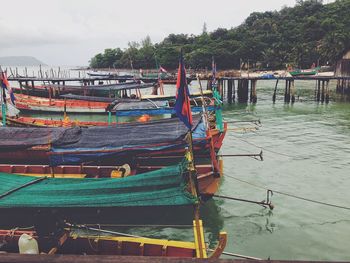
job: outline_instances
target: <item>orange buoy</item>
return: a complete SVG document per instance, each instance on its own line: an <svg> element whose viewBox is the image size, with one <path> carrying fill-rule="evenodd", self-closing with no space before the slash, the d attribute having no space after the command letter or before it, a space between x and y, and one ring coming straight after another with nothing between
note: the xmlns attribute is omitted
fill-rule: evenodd
<svg viewBox="0 0 350 263"><path fill-rule="evenodd" d="M150 120L151 119L149 115L147 114L142 115L140 118L138 118L139 123L140 122L146 122Z"/></svg>

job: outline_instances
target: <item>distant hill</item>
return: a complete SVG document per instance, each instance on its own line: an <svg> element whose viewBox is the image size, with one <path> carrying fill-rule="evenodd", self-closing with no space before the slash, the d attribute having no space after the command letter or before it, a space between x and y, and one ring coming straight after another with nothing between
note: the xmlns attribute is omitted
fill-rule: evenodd
<svg viewBox="0 0 350 263"><path fill-rule="evenodd" d="M32 66L47 65L34 57L28 56L7 56L5 57L0 57L0 65L7 66Z"/></svg>

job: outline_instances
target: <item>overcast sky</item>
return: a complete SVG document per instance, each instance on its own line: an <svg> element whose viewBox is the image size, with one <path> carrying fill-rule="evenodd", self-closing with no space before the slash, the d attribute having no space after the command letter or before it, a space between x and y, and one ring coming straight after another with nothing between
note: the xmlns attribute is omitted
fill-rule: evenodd
<svg viewBox="0 0 350 263"><path fill-rule="evenodd" d="M33 56L45 63L51 65L87 65L90 58L107 48L126 47L129 41L139 41L149 34L153 42L158 42L171 33L200 34L205 21L209 32L219 27L231 28L240 25L250 13L256 11L278 10L285 6L291 6L295 5L295 0L247 0L243 1L233 0L221 0L217 1L201 0L179 0L175 1L155 0L128 0L124 1L114 0L33 0L29 1L21 0L0 0L1 11L0 22L0 56Z"/></svg>

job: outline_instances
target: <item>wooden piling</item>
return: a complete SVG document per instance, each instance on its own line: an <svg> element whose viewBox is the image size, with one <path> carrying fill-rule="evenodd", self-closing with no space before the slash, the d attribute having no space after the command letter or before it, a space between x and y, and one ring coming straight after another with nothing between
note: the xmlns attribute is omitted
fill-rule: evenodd
<svg viewBox="0 0 350 263"><path fill-rule="evenodd" d="M329 101L330 98L328 97L330 96L329 91L329 80L327 80L326 85L326 94L325 101L328 105Z"/></svg>
<svg viewBox="0 0 350 263"><path fill-rule="evenodd" d="M235 102L235 98L236 96L235 93L236 93L235 89L236 91L235 86L235 81L233 78L232 83L233 88L232 93L233 91L232 98L233 102Z"/></svg>
<svg viewBox="0 0 350 263"><path fill-rule="evenodd" d="M20 91L21 95L23 92L23 86L22 81L19 81Z"/></svg>
<svg viewBox="0 0 350 263"><path fill-rule="evenodd" d="M321 95L321 102L324 103L325 99L325 82L326 81L322 80L322 84Z"/></svg>
<svg viewBox="0 0 350 263"><path fill-rule="evenodd" d="M273 95L272 100L274 104L276 100L276 96L278 85L279 79L277 79L276 82Z"/></svg>
<svg viewBox="0 0 350 263"><path fill-rule="evenodd" d="M290 103L290 98L291 98L290 94L291 88L291 80L286 80L285 87L284 102L286 103Z"/></svg>
<svg viewBox="0 0 350 263"><path fill-rule="evenodd" d="M249 102L252 103L253 93L252 95L253 89L253 82L254 81L250 80L250 84L249 97Z"/></svg>
<svg viewBox="0 0 350 263"><path fill-rule="evenodd" d="M238 101L240 103L247 103L248 101L249 88L249 83L248 79L241 79L239 80L238 81L238 91L237 89Z"/></svg>
<svg viewBox="0 0 350 263"><path fill-rule="evenodd" d="M320 87L321 83L320 85L321 81L322 80L318 80L317 83L317 90L316 101L319 102L320 100Z"/></svg>
<svg viewBox="0 0 350 263"><path fill-rule="evenodd" d="M251 93L250 93L251 95L250 102L255 103L253 104L257 103L257 91L256 93L257 80L251 80Z"/></svg>
<svg viewBox="0 0 350 263"><path fill-rule="evenodd" d="M292 80L291 83L291 103L294 104L295 100L295 87L294 80Z"/></svg>
<svg viewBox="0 0 350 263"><path fill-rule="evenodd" d="M230 104L232 104L232 90L233 86L232 84L233 80L227 80L227 102Z"/></svg>

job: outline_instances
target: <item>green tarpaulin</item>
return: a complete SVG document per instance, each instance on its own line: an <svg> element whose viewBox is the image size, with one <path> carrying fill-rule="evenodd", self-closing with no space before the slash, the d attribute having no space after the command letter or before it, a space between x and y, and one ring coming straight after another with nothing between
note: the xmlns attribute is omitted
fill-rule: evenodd
<svg viewBox="0 0 350 263"><path fill-rule="evenodd" d="M37 177L24 176L4 173L0 173L0 208L58 208L81 207L135 207L158 206L176 206L191 205L197 202L197 198L190 194L187 190L186 184L187 170L187 162L164 168L159 170L122 178L102 178L97 179L93 178L85 179L47 178L37 182ZM35 183L27 185L31 182Z"/></svg>

